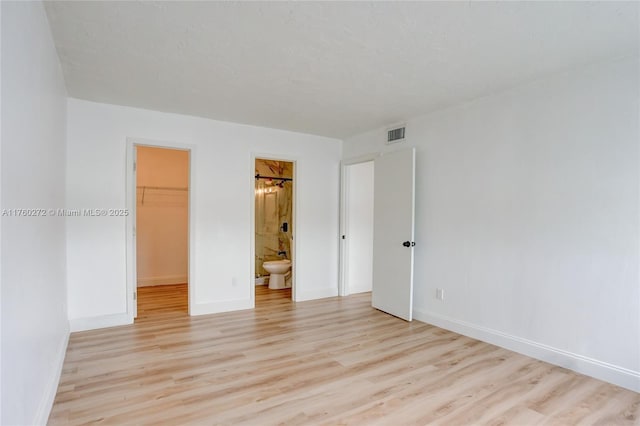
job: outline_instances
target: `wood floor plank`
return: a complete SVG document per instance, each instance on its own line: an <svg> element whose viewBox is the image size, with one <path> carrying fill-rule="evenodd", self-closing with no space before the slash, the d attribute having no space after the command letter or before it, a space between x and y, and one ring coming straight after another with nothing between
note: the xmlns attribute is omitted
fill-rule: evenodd
<svg viewBox="0 0 640 426"><path fill-rule="evenodd" d="M53 425L110 424L196 425L209 424L232 425L376 425L479 425L564 425L571 424L640 425L640 394L635 393L525 356L416 321L408 323L371 308L369 293L297 303L291 301L291 289L270 290L265 286L256 286L256 309L196 317L188 317L187 285L141 287L138 292L140 316L133 325L72 334L49 424Z"/></svg>

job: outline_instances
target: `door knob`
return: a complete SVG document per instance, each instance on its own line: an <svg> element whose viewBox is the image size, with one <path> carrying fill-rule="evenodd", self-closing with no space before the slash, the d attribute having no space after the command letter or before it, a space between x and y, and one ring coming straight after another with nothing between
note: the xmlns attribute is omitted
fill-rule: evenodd
<svg viewBox="0 0 640 426"><path fill-rule="evenodd" d="M405 247L413 247L415 246L415 242L406 241L401 244Z"/></svg>

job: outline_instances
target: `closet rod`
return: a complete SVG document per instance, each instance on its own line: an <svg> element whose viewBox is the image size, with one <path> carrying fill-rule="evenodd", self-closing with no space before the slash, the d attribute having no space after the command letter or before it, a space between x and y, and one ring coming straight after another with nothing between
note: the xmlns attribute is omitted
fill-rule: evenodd
<svg viewBox="0 0 640 426"><path fill-rule="evenodd" d="M263 176L259 175L261 174L256 174L255 177L255 179L267 179L276 180L287 181L291 181L294 179L290 178L281 177Z"/></svg>

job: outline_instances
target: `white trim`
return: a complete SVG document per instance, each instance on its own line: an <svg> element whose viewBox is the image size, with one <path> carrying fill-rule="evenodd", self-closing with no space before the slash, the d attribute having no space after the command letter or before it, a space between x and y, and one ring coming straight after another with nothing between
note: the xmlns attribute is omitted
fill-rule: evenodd
<svg viewBox="0 0 640 426"><path fill-rule="evenodd" d="M629 389L636 392L640 392L640 372L631 370L543 344L519 337L507 334L496 330L440 315L414 309L414 319L430 324L476 339L486 342L556 365Z"/></svg>
<svg viewBox="0 0 640 426"><path fill-rule="evenodd" d="M297 302L320 299L325 298L338 296L338 289L335 287L330 287L328 288L317 289L306 291L299 291L297 294L297 298L293 301Z"/></svg>
<svg viewBox="0 0 640 426"><path fill-rule="evenodd" d="M251 303L250 309L255 308L255 203L255 163L256 159L260 159L289 162L293 163L292 186L292 195L293 199L292 208L292 225L291 230L293 237L293 247L291 250L290 256L292 263L291 274L292 290L292 300L296 302L298 289L297 282L298 258L297 254L299 237L298 239L299 230L297 214L298 207L299 193L298 171L299 163L298 157L281 154L269 153L251 152L250 159L250 193L250 277L249 281L250 285Z"/></svg>
<svg viewBox="0 0 640 426"><path fill-rule="evenodd" d="M68 345L70 333L67 329L58 349L55 360L54 367L54 373L51 377L45 389L44 396L41 400L38 406L33 424L40 425L46 425L54 402L63 368L66 352Z"/></svg>
<svg viewBox="0 0 640 426"><path fill-rule="evenodd" d="M347 260L348 252L346 241L343 237L347 232L347 215L348 183L348 178L347 167L351 165L342 163L340 169L340 185L339 228L339 267L338 290L338 296L345 296L349 295L346 279L348 272L348 264Z"/></svg>
<svg viewBox="0 0 640 426"><path fill-rule="evenodd" d="M125 194L125 204L129 214L126 218L125 224L126 254L126 311L129 317L131 323L137 315L137 303L133 297L137 284L136 239L134 235L134 228L136 221L136 174L134 168L136 161L136 156L135 143L127 138L126 146L125 183L126 181Z"/></svg>
<svg viewBox="0 0 640 426"><path fill-rule="evenodd" d="M375 153L371 153L357 156L346 159L341 160L342 165L352 165L365 162L372 161L381 156L385 153L382 152L373 152Z"/></svg>
<svg viewBox="0 0 640 426"><path fill-rule="evenodd" d="M346 296L351 294L348 288L346 280L348 269L347 258L348 260L348 248L346 242L342 236L347 234L348 230L346 229L347 217L347 200L348 194L347 167L357 164L373 161L382 154L374 153L364 155L341 161L340 174L340 195L339 218L339 265L338 296Z"/></svg>
<svg viewBox="0 0 640 426"><path fill-rule="evenodd" d="M168 276L152 277L142 278L137 280L137 287L155 286L164 285L183 284L188 282L188 275L176 275L174 276Z"/></svg>
<svg viewBox="0 0 640 426"><path fill-rule="evenodd" d="M195 303L195 288L196 284L195 273L195 214L196 186L194 177L196 168L195 161L197 150L195 145L166 141L151 140L147 139L126 137L126 207L130 213L127 217L126 224L126 299L128 322L132 324L138 307L133 295L137 288L136 255L135 239L133 232L136 216L136 173L132 170L136 153L135 146L146 146L188 151L189 155L188 212L189 239L188 248L188 277L184 282L188 282L188 299L189 315L195 315L191 312L191 308Z"/></svg>
<svg viewBox="0 0 640 426"><path fill-rule="evenodd" d="M117 314L112 314L93 317L70 319L70 328L71 332L91 330L109 327L133 324L133 319L129 313L121 313Z"/></svg>
<svg viewBox="0 0 640 426"><path fill-rule="evenodd" d="M226 312L249 309L254 309L254 301L251 299L242 299L212 302L190 305L190 315L194 316L201 315L205 315Z"/></svg>
<svg viewBox="0 0 640 426"><path fill-rule="evenodd" d="M250 293L250 303L251 309L255 308L255 231L255 190L255 165L256 155L251 152L250 159L250 167L249 172L251 189L249 193L250 195L250 252L249 257L250 263L249 268L251 288Z"/></svg>

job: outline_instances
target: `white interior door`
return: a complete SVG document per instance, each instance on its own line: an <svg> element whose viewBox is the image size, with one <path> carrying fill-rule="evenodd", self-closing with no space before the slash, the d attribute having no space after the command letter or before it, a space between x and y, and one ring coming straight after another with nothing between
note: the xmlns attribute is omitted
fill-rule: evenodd
<svg viewBox="0 0 640 426"><path fill-rule="evenodd" d="M415 148L412 149L389 153L375 159L374 168L374 227L372 307L408 321L412 320L414 243L415 157Z"/></svg>

